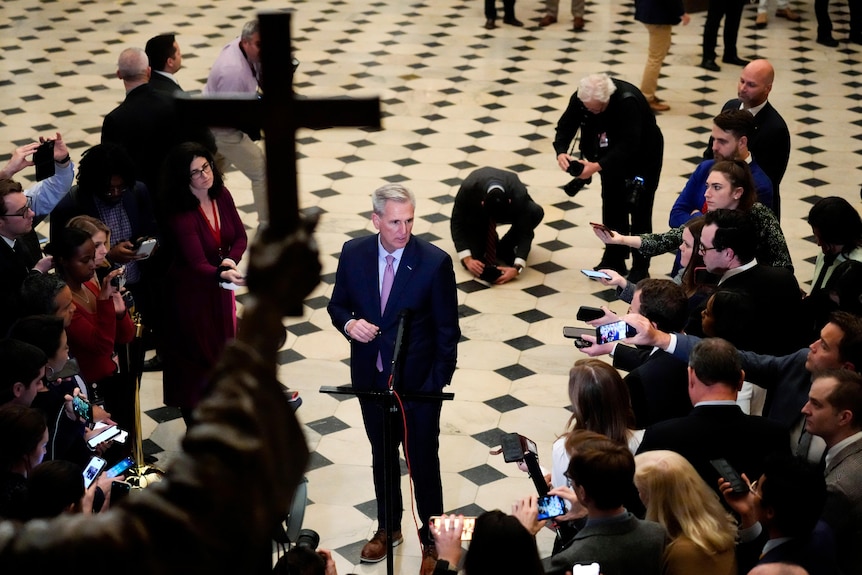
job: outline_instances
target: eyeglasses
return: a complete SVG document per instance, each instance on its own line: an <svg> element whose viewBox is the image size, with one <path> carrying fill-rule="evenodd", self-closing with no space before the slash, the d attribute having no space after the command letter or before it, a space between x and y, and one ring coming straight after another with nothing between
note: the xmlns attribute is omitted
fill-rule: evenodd
<svg viewBox="0 0 862 575"><path fill-rule="evenodd" d="M13 213L9 213L5 214L5 217L24 217L28 216L28 212L32 209L32 198L27 195L25 205L21 208Z"/></svg>
<svg viewBox="0 0 862 575"><path fill-rule="evenodd" d="M707 251L716 250L720 251L724 249L725 248L710 247L706 247L702 244L701 243L698 250L701 255L705 255Z"/></svg>
<svg viewBox="0 0 862 575"><path fill-rule="evenodd" d="M129 190L129 186L123 185L117 186L108 186L106 191L106 195L110 196L121 195L125 192Z"/></svg>
<svg viewBox="0 0 862 575"><path fill-rule="evenodd" d="M200 169L195 169L190 172L190 177L193 179L197 179L202 178L204 174L212 172L212 166L208 163L204 163Z"/></svg>

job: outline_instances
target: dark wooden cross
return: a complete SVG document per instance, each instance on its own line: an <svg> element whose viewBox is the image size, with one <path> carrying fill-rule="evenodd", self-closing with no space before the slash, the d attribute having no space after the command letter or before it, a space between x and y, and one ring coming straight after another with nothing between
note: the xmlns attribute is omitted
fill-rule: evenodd
<svg viewBox="0 0 862 575"><path fill-rule="evenodd" d="M349 98L341 97L314 99L296 98L293 89L293 58L290 29L291 16L289 12L264 12L259 14L261 49L261 98L256 95L200 98L179 98L178 103L180 115L213 126L225 126L237 128L249 124L261 126L265 136L266 178L270 222L268 237L285 237L298 226L299 211L296 159L296 130L301 127L316 128L339 126L357 126L380 127L380 98Z"/></svg>

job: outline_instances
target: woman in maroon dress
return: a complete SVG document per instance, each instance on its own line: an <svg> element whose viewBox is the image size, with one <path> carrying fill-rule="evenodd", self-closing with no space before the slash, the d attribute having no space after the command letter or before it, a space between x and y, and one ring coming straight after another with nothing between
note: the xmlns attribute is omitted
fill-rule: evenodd
<svg viewBox="0 0 862 575"><path fill-rule="evenodd" d="M232 198L223 181L210 152L198 144L184 142L170 153L164 165L163 203L166 213L173 254L166 281L165 347L163 361L163 387L165 404L180 407L185 421L189 423L192 410L198 403L207 385L209 373L221 355L227 341L236 336L236 310L234 289L246 283L237 266L247 246L247 235Z"/></svg>

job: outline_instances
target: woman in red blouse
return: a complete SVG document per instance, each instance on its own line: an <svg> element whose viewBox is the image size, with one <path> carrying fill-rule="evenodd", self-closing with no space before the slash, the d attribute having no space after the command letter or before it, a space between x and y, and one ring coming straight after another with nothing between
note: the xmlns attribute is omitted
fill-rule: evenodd
<svg viewBox="0 0 862 575"><path fill-rule="evenodd" d="M119 372L116 353L117 346L131 342L134 336L135 328L118 288L113 280L122 274L122 268L111 271L100 283L91 281L95 277L96 261L96 247L89 233L79 229L63 228L45 250L48 254L52 255L56 272L68 284L76 307L67 331L70 354L77 359L82 377L89 385L97 400L103 400L106 408L121 427L130 431L134 429L134 381Z"/></svg>

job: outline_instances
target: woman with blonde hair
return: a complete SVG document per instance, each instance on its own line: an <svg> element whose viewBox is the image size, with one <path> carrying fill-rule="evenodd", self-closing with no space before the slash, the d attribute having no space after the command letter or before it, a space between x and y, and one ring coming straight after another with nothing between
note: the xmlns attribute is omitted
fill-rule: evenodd
<svg viewBox="0 0 862 575"><path fill-rule="evenodd" d="M666 528L671 540L665 551L663 575L734 575L738 572L735 551L737 525L732 515L722 506L715 491L708 486L689 462L683 456L671 451L658 450L641 453L635 456L636 471L634 481L646 509L646 519L660 524Z"/></svg>

